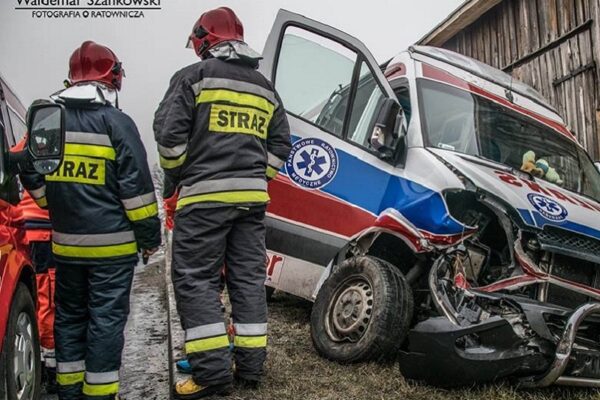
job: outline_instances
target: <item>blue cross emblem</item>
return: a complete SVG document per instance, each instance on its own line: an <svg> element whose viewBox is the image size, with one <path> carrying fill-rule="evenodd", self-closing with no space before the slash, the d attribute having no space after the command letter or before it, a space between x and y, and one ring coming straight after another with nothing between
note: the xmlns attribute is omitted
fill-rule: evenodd
<svg viewBox="0 0 600 400"><path fill-rule="evenodd" d="M529 201L539 213L542 216L552 221L562 221L566 219L568 215L568 212L560 203L553 199L536 193L531 193L527 195Z"/></svg>
<svg viewBox="0 0 600 400"><path fill-rule="evenodd" d="M547 211L551 213L555 213L560 211L560 209L557 205L556 203L547 201L546 199L539 197L538 196L535 200L538 206L545 209Z"/></svg>
<svg viewBox="0 0 600 400"><path fill-rule="evenodd" d="M322 164L326 163L326 156L319 156L319 149L313 148L309 154L305 149L300 155L302 158L302 160L296 164L297 168L304 169L304 175L307 177L312 177L313 172L316 172L317 176L323 173L323 169L321 167Z"/></svg>

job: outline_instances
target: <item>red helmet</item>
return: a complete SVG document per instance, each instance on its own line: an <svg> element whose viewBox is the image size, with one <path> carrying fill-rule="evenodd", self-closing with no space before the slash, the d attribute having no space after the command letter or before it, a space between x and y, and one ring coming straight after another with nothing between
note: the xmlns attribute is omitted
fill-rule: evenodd
<svg viewBox="0 0 600 400"><path fill-rule="evenodd" d="M192 33L189 38L187 48L193 48L198 56L202 58L206 51L223 42L232 40L239 41L244 41L243 30L243 25L234 12L234 11L226 7L222 7L205 12L194 25Z"/></svg>
<svg viewBox="0 0 600 400"><path fill-rule="evenodd" d="M69 79L71 84L94 81L103 83L115 89L120 90L124 73L122 65L115 53L107 47L98 44L92 41L86 41L77 49L73 53L70 58L69 65Z"/></svg>

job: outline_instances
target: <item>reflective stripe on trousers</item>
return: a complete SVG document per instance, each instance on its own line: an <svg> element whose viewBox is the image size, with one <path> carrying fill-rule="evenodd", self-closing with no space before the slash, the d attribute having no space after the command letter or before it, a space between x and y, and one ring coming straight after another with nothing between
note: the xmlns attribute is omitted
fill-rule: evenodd
<svg viewBox="0 0 600 400"><path fill-rule="evenodd" d="M78 258L105 258L132 255L137 254L137 245L133 231L129 231L101 234L67 234L53 231L52 237L53 243L52 247L53 253L59 256Z"/></svg>
<svg viewBox="0 0 600 400"><path fill-rule="evenodd" d="M185 352L188 354L209 351L229 347L229 340L224 323L215 323L194 327L186 330Z"/></svg>
<svg viewBox="0 0 600 400"><path fill-rule="evenodd" d="M229 179L211 180L198 182L190 186L183 186L180 193L177 205L178 210L190 204L202 202L211 202L236 204L245 203L265 203L269 201L269 197L267 191L267 184L266 180L259 178L227 178Z"/></svg>
<svg viewBox="0 0 600 400"><path fill-rule="evenodd" d="M263 348L267 346L267 323L258 323L252 324L234 323L235 335L234 342L234 346L238 348Z"/></svg>
<svg viewBox="0 0 600 400"><path fill-rule="evenodd" d="M99 372L91 372L85 371L85 380L83 386L83 394L94 397L97 396L107 396L113 394L117 394L119 390L119 371Z"/></svg>
<svg viewBox="0 0 600 400"><path fill-rule="evenodd" d="M57 362L57 383L62 386L68 386L73 385L84 382L85 360L79 360L81 361L63 362Z"/></svg>

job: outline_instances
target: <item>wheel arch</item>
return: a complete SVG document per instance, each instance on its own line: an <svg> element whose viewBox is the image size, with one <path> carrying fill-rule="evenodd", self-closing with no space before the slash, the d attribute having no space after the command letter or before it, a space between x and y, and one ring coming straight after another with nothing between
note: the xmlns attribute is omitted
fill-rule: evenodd
<svg viewBox="0 0 600 400"><path fill-rule="evenodd" d="M422 251L418 251L410 240L398 232L382 228L372 228L367 231L361 236L354 240L355 255L369 255L386 261L400 270L405 276L421 261L426 257Z"/></svg>

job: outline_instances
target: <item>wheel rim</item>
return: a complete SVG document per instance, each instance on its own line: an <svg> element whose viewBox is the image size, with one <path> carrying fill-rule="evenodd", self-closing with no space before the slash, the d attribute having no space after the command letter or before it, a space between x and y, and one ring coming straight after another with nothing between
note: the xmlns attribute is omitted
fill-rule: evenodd
<svg viewBox="0 0 600 400"><path fill-rule="evenodd" d="M373 308L373 296L372 285L366 277L360 276L355 276L348 279L338 286L335 291L327 311L326 318L326 330L331 340L338 342L348 341L351 342L356 342L360 340L366 332L371 321Z"/></svg>
<svg viewBox="0 0 600 400"><path fill-rule="evenodd" d="M17 399L24 400L32 399L35 386L35 353L33 335L33 325L30 317L27 313L23 312L18 315L15 333L14 350L14 380L16 387Z"/></svg>

